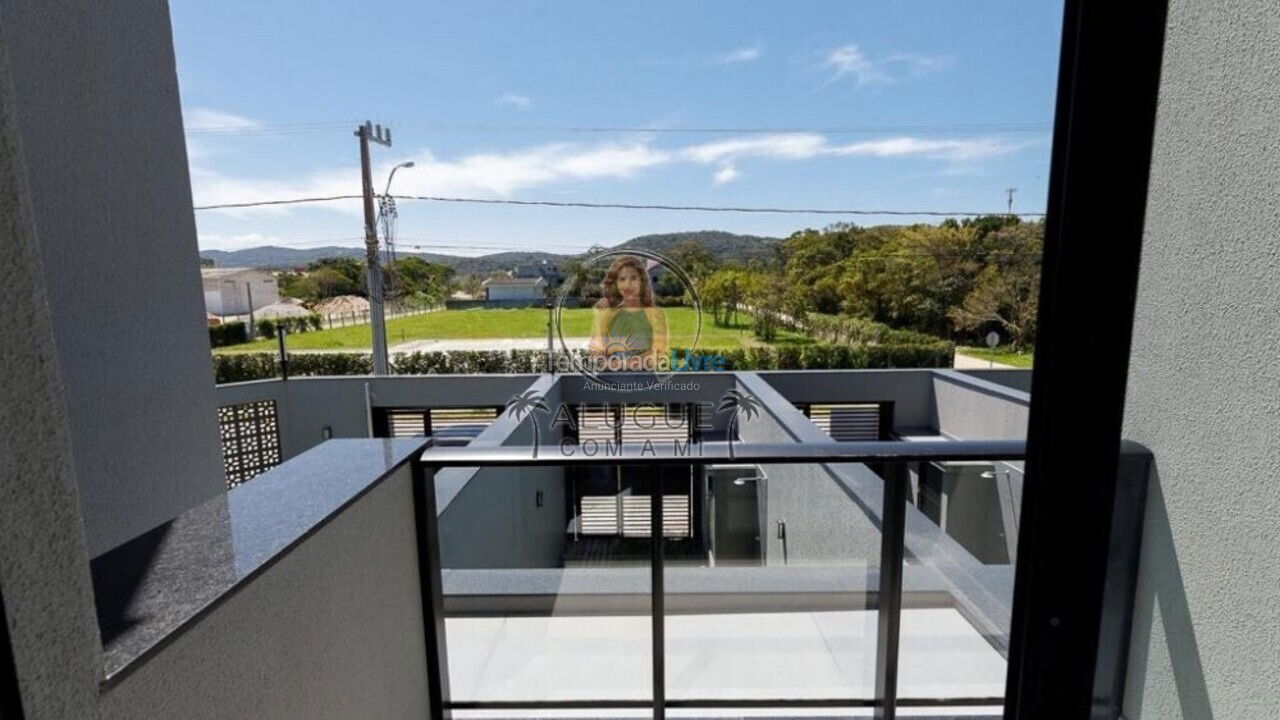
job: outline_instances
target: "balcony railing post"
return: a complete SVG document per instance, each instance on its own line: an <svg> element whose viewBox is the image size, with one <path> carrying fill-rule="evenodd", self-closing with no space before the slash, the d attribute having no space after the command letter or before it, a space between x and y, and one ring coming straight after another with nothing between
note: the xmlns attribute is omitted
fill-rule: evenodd
<svg viewBox="0 0 1280 720"><path fill-rule="evenodd" d="M663 482L661 473L655 473L651 480L651 580L653 711L655 720L665 720L665 650L664 555Z"/></svg>
<svg viewBox="0 0 1280 720"><path fill-rule="evenodd" d="M885 720L893 720L896 716L900 621L901 617L903 570L905 551L906 489L905 467L900 461L885 464L881 533L882 537L878 592L878 614L875 697L876 701L875 718Z"/></svg>
<svg viewBox="0 0 1280 720"><path fill-rule="evenodd" d="M445 720L451 716L445 622L443 604L443 586L439 544L435 481L436 468L414 461L413 466L413 488L420 586L423 610L423 622L430 715L431 720Z"/></svg>

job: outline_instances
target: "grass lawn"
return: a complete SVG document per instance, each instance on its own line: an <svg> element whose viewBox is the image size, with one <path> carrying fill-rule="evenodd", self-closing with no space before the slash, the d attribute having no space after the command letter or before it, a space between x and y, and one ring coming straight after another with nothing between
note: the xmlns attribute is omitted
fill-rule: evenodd
<svg viewBox="0 0 1280 720"><path fill-rule="evenodd" d="M391 319L387 323L388 342L392 346L411 340L437 339L545 338L547 311L539 308L507 309L478 309L448 310ZM352 349L369 348L371 344L369 324L289 335L288 344L291 349ZM709 313L703 313L699 349L737 348L763 344L752 335L748 318L742 316L734 327L715 326ZM669 329L669 347L686 348L692 345L697 319L692 308L665 308ZM589 308L563 309L562 319L565 338L590 336L593 310ZM277 347L276 340L258 340L254 342L214 349L216 352L274 352ZM773 345L804 345L814 341L802 334L781 330Z"/></svg>
<svg viewBox="0 0 1280 720"><path fill-rule="evenodd" d="M1020 368L1031 368L1033 364L1033 356L1031 352L1016 352L1008 347L998 347L993 350L983 347L958 346L956 352L972 357L1004 364Z"/></svg>

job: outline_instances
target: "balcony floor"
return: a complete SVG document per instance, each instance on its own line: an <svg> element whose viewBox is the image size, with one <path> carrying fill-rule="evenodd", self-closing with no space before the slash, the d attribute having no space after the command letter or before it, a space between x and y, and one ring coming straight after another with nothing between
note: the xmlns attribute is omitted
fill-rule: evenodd
<svg viewBox="0 0 1280 720"><path fill-rule="evenodd" d="M671 699L790 699L871 698L873 693L877 612L873 610L669 615L667 619L667 697ZM641 615L452 617L446 621L451 693L455 701L532 701L609 699L648 700L651 692L650 617ZM1002 697L1007 663L1004 658L953 608L903 610L899 698ZM813 713L774 709L770 716L832 715L831 709ZM928 714L935 717L961 713L935 709Z"/></svg>

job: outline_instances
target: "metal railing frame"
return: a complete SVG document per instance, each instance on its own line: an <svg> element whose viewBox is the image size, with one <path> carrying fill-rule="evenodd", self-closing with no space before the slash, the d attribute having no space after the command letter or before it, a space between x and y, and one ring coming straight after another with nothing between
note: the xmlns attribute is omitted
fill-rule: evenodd
<svg viewBox="0 0 1280 720"><path fill-rule="evenodd" d="M1001 705L1003 698L969 697L926 699L898 699L897 694L898 649L905 553L905 518L908 480L903 472L895 472L885 480L881 523L882 533L878 595L875 698L668 700L665 693L664 579L665 563L662 542L651 542L651 590L653 689L651 701L590 700L519 702L457 702L450 700L443 606L443 585L435 494L435 471L452 467L557 467L619 465L650 467L728 462L772 465L810 463L885 463L886 467L903 468L906 462L982 460L1021 461L1025 456L1025 443L1015 440L918 442L887 441L810 445L712 442L690 444L688 453L646 451L643 445L622 445L616 454L532 457L531 447L429 447L414 464L414 487L432 718L448 718L452 710L627 708L652 709L657 720L665 717L666 708L734 708L873 707L878 718L894 719L897 706L938 707ZM652 527L662 528L662 502L657 498L650 506ZM653 494L661 494L661 484L654 482Z"/></svg>

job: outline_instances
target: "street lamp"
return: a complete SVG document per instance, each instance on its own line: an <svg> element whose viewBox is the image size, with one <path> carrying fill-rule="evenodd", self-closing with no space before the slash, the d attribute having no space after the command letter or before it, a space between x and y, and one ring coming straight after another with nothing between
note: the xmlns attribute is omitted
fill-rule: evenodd
<svg viewBox="0 0 1280 720"><path fill-rule="evenodd" d="M388 263L385 287L394 306L395 280L394 272L395 252L393 235L396 216L395 202L390 193L390 188L396 172L402 168L411 168L415 166L414 161L405 161L394 166L389 173L383 194L379 200L379 219L383 228L383 232L386 245Z"/></svg>
<svg viewBox="0 0 1280 720"><path fill-rule="evenodd" d="M414 161L405 161L393 167L389 174L384 192L384 196L389 195L390 186L396 172L402 168L413 168L415 165Z"/></svg>

